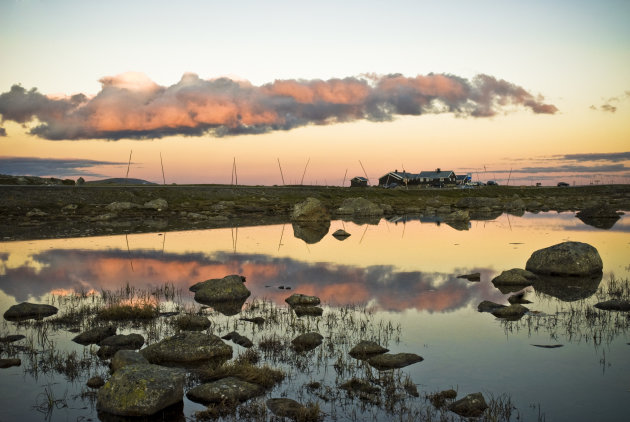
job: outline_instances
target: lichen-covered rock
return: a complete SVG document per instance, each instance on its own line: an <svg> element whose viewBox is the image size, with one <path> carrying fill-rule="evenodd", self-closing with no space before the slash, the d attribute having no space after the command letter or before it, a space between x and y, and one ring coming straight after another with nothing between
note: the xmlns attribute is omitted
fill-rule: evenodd
<svg viewBox="0 0 630 422"><path fill-rule="evenodd" d="M4 314L4 319L11 321L20 321L30 319L39 319L56 314L59 309L51 305L43 304L34 304L27 302L23 302L21 303L10 307Z"/></svg>
<svg viewBox="0 0 630 422"><path fill-rule="evenodd" d="M603 268L603 264L600 256L596 248L588 244L580 242L564 242L534 252L526 263L526 269L534 273L538 274L562 276L583 276L601 273Z"/></svg>
<svg viewBox="0 0 630 422"><path fill-rule="evenodd" d="M243 300L250 296L251 292L244 286L245 278L239 275L229 275L219 279L210 279L200 284L195 285L190 288L196 288L194 299L197 302L211 306L218 302L227 302Z"/></svg>
<svg viewBox="0 0 630 422"><path fill-rule="evenodd" d="M77 335L71 340L81 345L98 344L105 339L112 336L116 335L116 327L112 326L98 326L100 327L95 327Z"/></svg>
<svg viewBox="0 0 630 422"><path fill-rule="evenodd" d="M306 295L302 294L294 294L284 300L291 306L312 306L319 305L321 301L319 297Z"/></svg>
<svg viewBox="0 0 630 422"><path fill-rule="evenodd" d="M330 215L321 201L315 198L309 197L304 201L295 205L290 219L297 221L323 221L330 220Z"/></svg>
<svg viewBox="0 0 630 422"><path fill-rule="evenodd" d="M196 332L180 332L180 333L148 346L139 352L150 362L156 364L181 364L188 365L223 359L228 359L232 357L232 347L221 340L218 336Z"/></svg>
<svg viewBox="0 0 630 422"><path fill-rule="evenodd" d="M115 372L112 376L99 391L97 397L97 410L108 413L121 416L150 416L165 408L178 402L182 401L185 373L181 370L154 365L135 364L126 366Z"/></svg>
<svg viewBox="0 0 630 422"><path fill-rule="evenodd" d="M321 334L314 332L310 332L308 333L302 334L293 339L291 342L295 350L299 352L308 351L314 349L322 343L323 337Z"/></svg>
<svg viewBox="0 0 630 422"><path fill-rule="evenodd" d="M425 360L420 356L413 353L404 353L392 354L386 353L371 357L367 361L370 365L379 370L385 370L405 367L407 366Z"/></svg>
<svg viewBox="0 0 630 422"><path fill-rule="evenodd" d="M468 395L461 399L454 402L450 405L448 407L449 410L461 416L466 417L477 417L481 416L488 407L482 394L480 393L473 393Z"/></svg>
<svg viewBox="0 0 630 422"><path fill-rule="evenodd" d="M159 198L144 203L144 208L150 209L154 209L160 211L162 211L168 209L168 203L165 199Z"/></svg>
<svg viewBox="0 0 630 422"><path fill-rule="evenodd" d="M192 331L201 331L205 330L210 327L211 323L207 317L202 315L183 315L177 319L176 323L177 327L181 330Z"/></svg>
<svg viewBox="0 0 630 422"><path fill-rule="evenodd" d="M110 363L110 368L113 373L125 366L135 364L149 364L148 360L142 355L140 353L133 350L118 350L113 356Z"/></svg>
<svg viewBox="0 0 630 422"><path fill-rule="evenodd" d="M525 314L529 311L529 309L519 304L514 304L496 309L494 311L490 312L496 317L509 320L516 320L521 318Z"/></svg>
<svg viewBox="0 0 630 422"><path fill-rule="evenodd" d="M206 404L209 403L219 403L227 401L236 401L241 402L264 393L264 388L258 385L244 381L234 377L228 377L212 382L199 385L189 390L186 395L190 400Z"/></svg>
<svg viewBox="0 0 630 422"><path fill-rule="evenodd" d="M517 268L514 268L503 272L498 276L491 280L495 286L500 285L510 285L527 286L532 284L538 277L534 274L532 272Z"/></svg>
<svg viewBox="0 0 630 422"><path fill-rule="evenodd" d="M384 213L382 208L376 204L364 198L360 197L354 198L345 198L341 205L336 211L337 214L344 215L367 216L382 216Z"/></svg>
<svg viewBox="0 0 630 422"><path fill-rule="evenodd" d="M386 353L390 350L384 347L373 341L362 340L349 351L350 356L357 359L366 359L375 355Z"/></svg>

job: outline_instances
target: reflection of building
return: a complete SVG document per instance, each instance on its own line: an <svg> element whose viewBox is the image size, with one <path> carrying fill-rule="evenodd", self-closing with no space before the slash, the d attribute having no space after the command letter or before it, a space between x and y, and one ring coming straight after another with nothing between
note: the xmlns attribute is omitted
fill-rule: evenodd
<svg viewBox="0 0 630 422"><path fill-rule="evenodd" d="M367 187L368 185L368 178L358 176L351 179L350 184L351 187Z"/></svg>

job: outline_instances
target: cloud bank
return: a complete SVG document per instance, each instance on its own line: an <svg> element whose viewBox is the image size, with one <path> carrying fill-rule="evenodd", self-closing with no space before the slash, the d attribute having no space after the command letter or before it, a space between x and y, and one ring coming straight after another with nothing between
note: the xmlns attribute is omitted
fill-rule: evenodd
<svg viewBox="0 0 630 422"><path fill-rule="evenodd" d="M49 140L103 139L115 140L125 138L147 139L175 135L199 136L207 134L215 136L263 133L275 130L285 130L313 124L322 125L359 120L388 121L399 115L419 115L427 113L451 113L463 117L490 117L514 107L523 107L537 114L553 114L558 111L554 105L544 103L544 98L534 96L520 86L488 75L480 74L470 80L447 74L433 74L410 77L398 75L354 77L325 80L280 80L260 86L225 78L204 80L193 74L185 74L177 84L167 87L160 86L141 73L127 73L101 79L102 90L92 98L82 94L59 98L44 95L35 88L29 90L14 84L8 92L0 94L0 114L3 120L29 125L31 134Z"/></svg>
<svg viewBox="0 0 630 422"><path fill-rule="evenodd" d="M101 177L104 175L87 170L93 167L100 166L127 165L127 162L119 162L103 161L84 159L59 159L28 157L0 157L0 174L19 175L45 176L54 175L58 177L81 176L88 176Z"/></svg>

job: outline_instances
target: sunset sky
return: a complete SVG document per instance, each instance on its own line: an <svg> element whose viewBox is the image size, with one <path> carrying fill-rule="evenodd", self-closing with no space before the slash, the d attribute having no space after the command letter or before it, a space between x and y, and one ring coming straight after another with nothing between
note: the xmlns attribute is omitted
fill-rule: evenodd
<svg viewBox="0 0 630 422"><path fill-rule="evenodd" d="M348 178L363 174L362 163L372 183L393 169L415 172L439 168L473 173L473 179L506 181L511 176L511 184L600 183L630 183L630 2L626 1L428 1L256 2L165 1L1 0L0 9L0 173L93 179L125 176L129 154L133 151L129 176L162 183L161 154L167 183L230 183L235 160L239 184L281 184L280 161L286 183L299 183L306 168L304 183L340 185L347 171Z"/></svg>

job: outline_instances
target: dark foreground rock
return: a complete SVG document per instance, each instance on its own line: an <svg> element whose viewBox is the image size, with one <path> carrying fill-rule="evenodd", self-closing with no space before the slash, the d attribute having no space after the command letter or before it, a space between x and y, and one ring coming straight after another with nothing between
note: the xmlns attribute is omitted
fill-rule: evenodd
<svg viewBox="0 0 630 422"><path fill-rule="evenodd" d="M304 418L308 411L307 407L294 400L286 398L272 398L266 401L267 406L276 416L285 417L296 420L300 418ZM318 416L313 415L313 419L308 420L317 420Z"/></svg>
<svg viewBox="0 0 630 422"><path fill-rule="evenodd" d="M185 395L191 400L197 402L206 404L211 403L219 403L229 401L235 401L242 402L259 395L263 394L264 390L261 386L232 377L228 377L216 381L199 385L189 390Z"/></svg>
<svg viewBox="0 0 630 422"><path fill-rule="evenodd" d="M116 335L106 338L100 342L100 348L97 353L97 356L102 359L108 359L115 355L114 354L120 350L136 350L141 348L144 343L144 339L142 335L138 334L131 334L127 335Z"/></svg>
<svg viewBox="0 0 630 422"><path fill-rule="evenodd" d="M147 416L152 415L165 408L178 402L182 401L185 373L181 370L153 365L128 365L114 373L105 385L99 390L97 398L97 410L104 412L122 416Z"/></svg>
<svg viewBox="0 0 630 422"><path fill-rule="evenodd" d="M11 306L4 314L4 319L11 321L20 321L30 319L41 319L48 316L55 315L59 309L51 305L43 304L35 304L24 302L19 304Z"/></svg>
<svg viewBox="0 0 630 422"><path fill-rule="evenodd" d="M205 362L232 358L232 347L223 342L220 338L214 335L195 332L182 332L151 345L141 350L141 354L150 362L156 364L172 364L193 365Z"/></svg>
<svg viewBox="0 0 630 422"><path fill-rule="evenodd" d="M244 285L245 278L239 275L230 275L220 279L211 279L193 286L190 289L195 292L194 300L202 304L210 306L222 314L229 316L239 313L244 303L251 293Z"/></svg>
<svg viewBox="0 0 630 422"><path fill-rule="evenodd" d="M81 345L98 344L105 339L112 336L116 335L116 327L112 326L98 326L100 327L95 327L77 335L71 340Z"/></svg>
<svg viewBox="0 0 630 422"><path fill-rule="evenodd" d="M234 342L234 343L246 348L250 348L253 346L253 342L248 338L239 334L238 332L234 331L233 331L222 337L222 339L230 340Z"/></svg>
<svg viewBox="0 0 630 422"><path fill-rule="evenodd" d="M389 349L383 347L376 342L363 340L353 347L349 352L350 356L357 359L367 359L371 357L376 355L385 353L389 351Z"/></svg>
<svg viewBox="0 0 630 422"><path fill-rule="evenodd" d="M630 301L626 300L616 299L611 299L611 300L600 302L594 305L597 308L602 310L623 311L630 311Z"/></svg>
<svg viewBox="0 0 630 422"><path fill-rule="evenodd" d="M526 263L526 270L539 274L557 276L586 276L601 273L603 268L603 264L600 256L596 248L588 244L580 242L564 242L534 252Z"/></svg>
<svg viewBox="0 0 630 422"><path fill-rule="evenodd" d="M468 395L461 399L454 402L448 406L449 410L461 416L466 417L477 417L481 416L488 407L484 398L481 393L473 393Z"/></svg>
<svg viewBox="0 0 630 422"><path fill-rule="evenodd" d="M512 304L512 305L496 309L490 313L496 317L508 320L518 320L529 311L527 308L519 304Z"/></svg>
<svg viewBox="0 0 630 422"><path fill-rule="evenodd" d="M300 305L305 306L312 306L319 305L321 301L318 297L314 296L310 296L302 294L294 294L284 300L291 306L296 306Z"/></svg>
<svg viewBox="0 0 630 422"><path fill-rule="evenodd" d="M148 360L142 355L140 353L133 350L118 350L113 356L110 363L110 368L113 373L125 366L135 364L149 364Z"/></svg>
<svg viewBox="0 0 630 422"><path fill-rule="evenodd" d="M7 359L0 359L0 368L5 369L3 368L8 368L14 366L20 366L21 364L21 360L17 358L9 358Z"/></svg>
<svg viewBox="0 0 630 422"><path fill-rule="evenodd" d="M501 285L507 285L528 286L532 284L538 277L533 273L529 271L521 269L515 268L503 272L498 276L492 279L492 283L496 286Z"/></svg>
<svg viewBox="0 0 630 422"><path fill-rule="evenodd" d="M371 357L367 361L370 365L379 370L385 370L405 367L407 366L424 360L421 356L411 353L405 353L391 354L387 353Z"/></svg>
<svg viewBox="0 0 630 422"><path fill-rule="evenodd" d="M298 336L291 341L292 344L295 350L299 352L309 351L316 348L317 346L321 345L323 338L321 334L314 332L310 332Z"/></svg>

